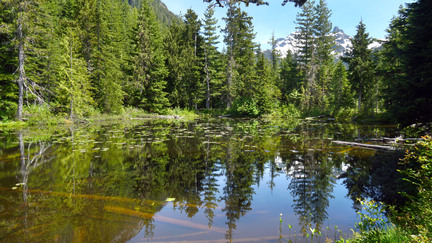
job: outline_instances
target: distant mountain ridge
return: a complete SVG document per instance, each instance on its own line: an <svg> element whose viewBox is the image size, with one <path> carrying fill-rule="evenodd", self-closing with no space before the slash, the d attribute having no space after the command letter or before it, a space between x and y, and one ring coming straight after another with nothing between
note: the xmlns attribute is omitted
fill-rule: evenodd
<svg viewBox="0 0 432 243"><path fill-rule="evenodd" d="M335 45L332 52L336 59L338 59L346 54L352 47L351 41L352 37L346 34L343 30L336 26L335 26L331 34L331 36L335 37ZM276 41L276 51L277 49L284 58L289 50L294 54L298 52L298 42L295 37L297 33L293 32L284 38L278 38ZM381 47L381 43L379 41L375 41L369 45L369 49L377 49ZM266 54L270 52L270 50L265 50Z"/></svg>
<svg viewBox="0 0 432 243"><path fill-rule="evenodd" d="M178 16L169 10L165 4L160 0L152 0L154 1L150 1L150 5L153 9L157 19L163 26L169 26L172 22L173 20L178 19L179 19L179 16ZM141 4L142 4L142 0L128 0L128 2L131 6L135 7L140 8Z"/></svg>

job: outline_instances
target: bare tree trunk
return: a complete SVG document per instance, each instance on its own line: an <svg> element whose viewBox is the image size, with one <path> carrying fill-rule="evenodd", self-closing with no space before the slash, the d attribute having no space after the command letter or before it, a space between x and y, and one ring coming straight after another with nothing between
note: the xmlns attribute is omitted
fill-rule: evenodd
<svg viewBox="0 0 432 243"><path fill-rule="evenodd" d="M358 109L360 112L361 106L362 94L361 87L359 91L358 105Z"/></svg>
<svg viewBox="0 0 432 243"><path fill-rule="evenodd" d="M18 100L17 119L22 122L23 101L23 97L24 83L26 79L25 68L25 63L24 44L23 23L22 15L20 15L18 19L18 26L17 30L18 40L18 55L19 65L18 67L19 77L17 81L19 92ZM20 8L20 13L24 12L24 6L23 6L21 7Z"/></svg>

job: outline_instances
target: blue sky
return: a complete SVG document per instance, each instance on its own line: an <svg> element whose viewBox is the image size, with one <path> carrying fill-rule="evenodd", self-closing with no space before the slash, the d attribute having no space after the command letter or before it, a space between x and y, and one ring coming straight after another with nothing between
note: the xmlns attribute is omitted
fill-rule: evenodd
<svg viewBox="0 0 432 243"><path fill-rule="evenodd" d="M397 15L399 6L408 3L414 2L414 0L327 0L328 6L332 13L331 19L333 26L337 26L350 36L354 36L356 32L356 27L362 18L371 37L382 39L386 36L386 31L393 16ZM281 6L282 0L266 0L271 4L268 6L252 6L246 7L242 4L242 9L246 11L253 19L254 30L256 34L255 42L260 43L263 49L269 48L268 43L274 31L275 38L285 37L289 34L295 31L295 22L296 15L300 8L295 8L293 3L288 3L283 7ZM191 8L202 18L205 10L208 5L200 0L162 0L173 13L178 14L184 14L187 9ZM217 7L215 10L215 17L219 19L218 24L223 28L225 23L222 19L226 13L226 8Z"/></svg>

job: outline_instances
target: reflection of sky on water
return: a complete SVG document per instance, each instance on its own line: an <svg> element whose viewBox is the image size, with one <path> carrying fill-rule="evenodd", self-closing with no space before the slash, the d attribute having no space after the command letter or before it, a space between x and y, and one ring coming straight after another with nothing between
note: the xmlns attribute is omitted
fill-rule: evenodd
<svg viewBox="0 0 432 243"><path fill-rule="evenodd" d="M118 124L102 126L64 127L53 131L34 128L12 133L0 132L0 164L2 171L0 178L0 224L0 238L11 242L28 240L37 235L43 240L86 241L171 241L216 240L275 241L279 238L280 214L282 214L282 234L284 238L297 234L300 241L302 230L317 227L326 235L334 237L334 225L348 235L357 220L352 199L346 195L354 187L354 196L362 194L355 185L357 176L360 172L365 179L368 175L367 159L375 152L332 145L331 139L351 140L387 134L386 130L372 127L347 126L334 124L305 124L282 128L271 126L255 121L216 120L211 122L185 122L149 121L130 125ZM176 197L175 202L163 202L167 197ZM10 189L23 182L22 188ZM348 179L352 188L342 183ZM293 225L292 231L288 230L288 224Z"/></svg>
<svg viewBox="0 0 432 243"><path fill-rule="evenodd" d="M279 217L282 212L282 225L283 233L286 238L289 234L288 224L293 225L291 232L292 238L296 233L300 242L302 238L298 224L299 219L292 207L293 201L293 197L288 189L294 169L293 165L286 173L286 168L282 168L273 179L274 186L270 190L271 172L267 163L264 175L260 182L260 185L253 185L254 191L252 206L252 210L248 212L237 221L234 239L264 240L277 239L280 222ZM355 221L357 222L356 213L353 209L352 204L352 200L347 197L347 189L341 179L336 181L332 194L334 198L329 198L329 207L327 208L328 218L323 224L322 231L329 227L328 237L333 237L335 226L345 234L351 234L350 229L354 228ZM225 240L225 235L211 230L198 232L190 228L170 224L156 221L154 233L155 237L149 239L143 230L131 240L131 242L150 241L177 241L186 240L190 241L197 240ZM192 218L188 218L185 213L179 213L180 210L176 209L171 202L156 215L161 215L172 218L183 220L192 221L200 224L207 225L208 221L204 214L204 208L200 208L198 213ZM225 214L220 210L225 206L222 200L215 210L214 227L226 228L225 222L226 218ZM222 192L225 181L225 176L218 177L219 191ZM282 158L276 155L275 162L280 165L282 164ZM348 165L343 164L342 170L346 170ZM216 197L220 198L223 194L219 193ZM334 174L341 173L338 169Z"/></svg>

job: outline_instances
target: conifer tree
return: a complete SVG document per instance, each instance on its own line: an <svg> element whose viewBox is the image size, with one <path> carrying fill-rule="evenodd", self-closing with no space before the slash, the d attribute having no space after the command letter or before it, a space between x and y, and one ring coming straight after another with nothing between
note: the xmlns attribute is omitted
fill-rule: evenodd
<svg viewBox="0 0 432 243"><path fill-rule="evenodd" d="M344 60L347 60L349 65L348 75L353 91L355 91L358 97L358 107L359 111L364 111L367 115L372 111L370 106L362 107L362 103L370 98L371 92L372 80L373 82L372 76L373 72L372 68L371 51L368 47L371 42L371 39L366 31L366 27L361 20L357 28L357 32L352 41L352 49L347 54L347 58Z"/></svg>
<svg viewBox="0 0 432 243"><path fill-rule="evenodd" d="M226 43L227 47L226 97L227 107L231 107L233 100L237 98L250 98L253 96L252 87L253 82L249 82L254 78L254 51L255 45L253 41L254 38L253 27L250 17L235 4L231 2L228 4L227 17L223 19L226 21L225 35L224 42Z"/></svg>
<svg viewBox="0 0 432 243"><path fill-rule="evenodd" d="M168 32L164 38L164 48L167 56L166 61L166 66L168 70L167 83L166 89L168 94L167 96L171 105L177 108L184 107L186 104L183 94L184 94L183 84L182 84L185 77L186 64L184 60L184 49L185 42L184 37L185 27L183 23L179 20L173 22L169 27Z"/></svg>
<svg viewBox="0 0 432 243"><path fill-rule="evenodd" d="M21 0L19 1L5 0L1 3L5 5L3 8L9 10L12 18L10 27L14 28L15 35L13 39L13 45L17 51L18 61L17 69L18 77L16 81L18 88L18 101L16 117L18 120L22 120L22 116L24 101L24 93L27 91L31 93L39 102L43 102L43 97L35 91L40 87L37 80L33 79L29 80L29 73L27 69L29 69L27 59L31 55L36 56L45 50L39 46L41 43L40 37L41 39L47 29L43 27L45 19L42 17L46 17L43 6L43 2L39 0ZM32 71L38 72L40 69L32 69Z"/></svg>
<svg viewBox="0 0 432 243"><path fill-rule="evenodd" d="M147 0L144 0L138 17L137 26L135 32L135 50L133 54L133 58L134 66L132 86L133 90L132 105L143 108L149 111L159 111L168 105L168 100L165 92L167 71L164 62L165 60L163 50L163 45L159 25L154 16L153 11L150 7Z"/></svg>
<svg viewBox="0 0 432 243"><path fill-rule="evenodd" d="M271 58L270 56L271 64L272 74L275 76L277 76L278 71L278 67L280 59L281 54L280 53L276 48L276 44L277 42L274 36L274 32L273 31L271 39L269 43L271 46Z"/></svg>
<svg viewBox="0 0 432 243"><path fill-rule="evenodd" d="M18 95L18 88L15 83L15 78L13 74L15 72L18 62L17 58L18 56L17 51L14 47L13 39L15 38L13 29L14 21L14 17L11 8L12 8L11 4L1 4L0 9L0 58L0 120L6 120L13 119L16 114Z"/></svg>
<svg viewBox="0 0 432 243"><path fill-rule="evenodd" d="M58 76L59 94L64 94L63 100L67 100L69 104L69 118L72 119L83 116L93 104L93 100L90 93L91 87L85 60L79 56L78 52L79 46L79 42L75 32L71 27L66 29L65 34L61 40L60 45L62 52L60 63L61 63Z"/></svg>
<svg viewBox="0 0 432 243"><path fill-rule="evenodd" d="M340 109L347 108L352 108L354 104L353 95L352 97L350 85L348 81L347 71L345 66L342 61L339 60L336 64L335 68L333 72L329 87L329 96L328 98L329 102L330 110L332 114L336 115Z"/></svg>
<svg viewBox="0 0 432 243"><path fill-rule="evenodd" d="M307 1L305 5L303 5L301 12L298 13L296 19L297 26L296 27L297 32L296 37L299 44L297 47L299 50L297 54L297 58L301 69L304 74L304 83L302 87L302 105L305 110L310 109L316 101L314 95L317 89L317 86L315 78L317 69L316 64L314 42L315 44L315 34L314 36L315 20L314 1L313 0Z"/></svg>
<svg viewBox="0 0 432 243"><path fill-rule="evenodd" d="M289 103L294 103L297 107L299 104L299 97L300 93L299 93L302 83L303 78L296 59L295 59L293 54L289 50L288 52L281 62L280 75L281 80L278 86L281 92L282 97L283 101Z"/></svg>
<svg viewBox="0 0 432 243"><path fill-rule="evenodd" d="M208 110L211 106L211 98L220 96L220 94L217 86L219 86L220 65L219 64L220 56L216 48L216 46L219 42L216 40L220 37L216 33L218 27L217 25L217 21L214 17L214 6L209 5L206 10L204 14L205 17L204 22L204 59L205 76L206 84L206 107Z"/></svg>
<svg viewBox="0 0 432 243"><path fill-rule="evenodd" d="M123 105L123 97L125 93L122 89L124 77L124 73L122 71L122 66L124 62L125 51L123 48L127 41L127 35L126 30L123 24L123 17L121 11L121 2L114 0L107 0L99 3L101 9L100 18L100 32L98 32L98 47L95 55L99 57L97 69L98 86L97 84L98 94L98 100L99 106L103 111L110 112L121 112Z"/></svg>
<svg viewBox="0 0 432 243"><path fill-rule="evenodd" d="M315 45L315 53L316 63L318 64L318 68L316 76L317 90L318 100L318 104L322 109L326 109L326 97L328 94L328 84L331 78L331 74L333 66L334 58L331 53L332 52L332 48L335 44L334 37L331 36L332 26L330 19L331 15L331 11L328 9L326 0L319 0L319 3L315 7L315 11L316 17L314 25Z"/></svg>
<svg viewBox="0 0 432 243"><path fill-rule="evenodd" d="M202 85L202 80L203 75L202 71L203 69L202 65L203 53L202 47L203 39L201 35L200 36L201 23L197 15L192 9L188 9L184 17L185 29L185 45L184 49L185 53L186 71L185 79L183 83L186 85L185 88L186 92L184 94L187 98L189 108L197 108L198 99L199 99L203 84Z"/></svg>
<svg viewBox="0 0 432 243"><path fill-rule="evenodd" d="M277 99L280 95L280 90L276 87L272 69L272 63L268 63L267 59L265 58L264 53L259 50L257 56L257 61L255 69L256 69L256 79L255 83L253 87L253 93L259 110L261 114L270 113L273 107L274 109Z"/></svg>
<svg viewBox="0 0 432 243"><path fill-rule="evenodd" d="M420 0L407 5L407 9L401 9L398 16L390 24L388 40L384 45L384 51L385 61L387 69L385 75L385 83L387 87L385 91L386 106L390 114L395 120L403 125L410 125L414 123L423 123L432 121L432 110L431 106L432 100L432 63L431 59L432 53L432 29L431 25L432 19L431 15L432 7L431 1Z"/></svg>

